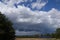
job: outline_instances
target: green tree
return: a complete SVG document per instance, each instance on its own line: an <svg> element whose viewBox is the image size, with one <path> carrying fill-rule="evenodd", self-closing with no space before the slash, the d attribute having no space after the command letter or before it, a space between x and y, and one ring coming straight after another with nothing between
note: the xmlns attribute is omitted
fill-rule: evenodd
<svg viewBox="0 0 60 40"><path fill-rule="evenodd" d="M11 21L9 20L8 19L3 13L2 15L0 11L0 40L15 40L15 32L12 26L13 25Z"/></svg>
<svg viewBox="0 0 60 40"><path fill-rule="evenodd" d="M45 37L50 38L52 36L48 33L44 34Z"/></svg>
<svg viewBox="0 0 60 40"><path fill-rule="evenodd" d="M57 28L56 31L56 38L60 38L60 28Z"/></svg>
<svg viewBox="0 0 60 40"><path fill-rule="evenodd" d="M51 38L55 38L56 36L56 34L55 33L51 33Z"/></svg>

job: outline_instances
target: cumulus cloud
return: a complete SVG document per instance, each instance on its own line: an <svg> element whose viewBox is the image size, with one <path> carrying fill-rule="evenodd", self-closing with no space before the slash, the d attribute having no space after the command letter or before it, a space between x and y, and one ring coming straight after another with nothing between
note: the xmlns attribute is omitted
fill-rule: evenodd
<svg viewBox="0 0 60 40"><path fill-rule="evenodd" d="M32 1L34 0L2 0L3 3L6 4L11 7L14 7L15 4L18 4L22 2L28 2L28 1L32 2L31 4L32 8L32 9L36 9L35 8L39 10L40 9L46 5L48 1L49 0L36 0L36 2L33 2Z"/></svg>
<svg viewBox="0 0 60 40"><path fill-rule="evenodd" d="M39 10L40 9L46 5L48 1L49 0L45 0L45 3L44 0L36 0L36 2L33 2L31 5L34 10L35 8Z"/></svg>
<svg viewBox="0 0 60 40"><path fill-rule="evenodd" d="M22 2L27 2L29 0L2 0L3 3L8 5L8 6L12 7L16 4L18 4Z"/></svg>
<svg viewBox="0 0 60 40"><path fill-rule="evenodd" d="M4 2L0 2L0 11L4 14L9 17L10 21L11 19L13 23L16 23L20 25L18 26L19 28L21 24L19 23L25 23L24 25L25 27L22 26L22 28L30 28L25 26L27 25L25 25L27 22L27 24L30 23L29 25L32 24L38 24L43 23L48 25L50 27L48 28L54 28L55 29L59 27L60 25L60 11L54 8L53 8L47 12L45 11L41 11L35 10L37 11L33 11L29 8L24 6L19 5L18 7L17 5L17 9L13 4L15 4L15 1L14 3L12 2L13 8L10 4L9 6L10 3L9 2L8 4L6 0L5 2L4 0ZM37 29L38 28L39 30L39 27L35 26L37 27L33 27L33 29ZM41 28L45 28L44 26ZM46 27L46 29L47 28L49 27ZM4 4L6 3L7 3L7 4ZM16 0L16 1L17 1L18 0ZM51 27L50 26L51 24ZM12 1L12 0L11 0L11 1Z"/></svg>

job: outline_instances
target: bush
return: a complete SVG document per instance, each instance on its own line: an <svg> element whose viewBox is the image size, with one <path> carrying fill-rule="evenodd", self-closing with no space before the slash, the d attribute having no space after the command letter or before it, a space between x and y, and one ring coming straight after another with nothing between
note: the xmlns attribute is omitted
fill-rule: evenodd
<svg viewBox="0 0 60 40"><path fill-rule="evenodd" d="M56 38L60 38L60 28L57 28L56 31Z"/></svg>

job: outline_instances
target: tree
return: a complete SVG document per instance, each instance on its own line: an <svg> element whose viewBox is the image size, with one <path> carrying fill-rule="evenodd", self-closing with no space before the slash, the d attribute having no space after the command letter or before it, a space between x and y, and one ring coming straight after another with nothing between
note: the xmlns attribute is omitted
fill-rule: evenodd
<svg viewBox="0 0 60 40"><path fill-rule="evenodd" d="M50 38L51 36L51 34L49 33L47 33L43 35L47 38Z"/></svg>
<svg viewBox="0 0 60 40"><path fill-rule="evenodd" d="M51 33L51 38L55 38L56 36L56 34L55 33Z"/></svg>
<svg viewBox="0 0 60 40"><path fill-rule="evenodd" d="M3 13L2 15L0 11L0 40L15 40L15 32L12 26L13 25L11 21L9 20L8 19Z"/></svg>
<svg viewBox="0 0 60 40"><path fill-rule="evenodd" d="M56 31L56 38L60 38L60 28L57 28Z"/></svg>

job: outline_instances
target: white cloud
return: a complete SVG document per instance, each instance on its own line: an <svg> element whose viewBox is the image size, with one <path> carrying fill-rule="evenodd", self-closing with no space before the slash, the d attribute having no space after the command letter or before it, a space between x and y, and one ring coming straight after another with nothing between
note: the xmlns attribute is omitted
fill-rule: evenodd
<svg viewBox="0 0 60 40"><path fill-rule="evenodd" d="M20 31L16 30L16 34L17 36L28 35L34 35L39 34L39 32L33 31L28 31L30 32L26 31Z"/></svg>
<svg viewBox="0 0 60 40"><path fill-rule="evenodd" d="M2 0L3 3L9 5L7 6L13 7L15 5L13 4L18 4L22 2L27 2L29 0Z"/></svg>
<svg viewBox="0 0 60 40"><path fill-rule="evenodd" d="M22 2L28 2L29 1L33 3L31 3L32 9L34 9L35 8L39 10L40 9L46 5L48 1L49 0L36 0L36 2L33 2L32 1L34 0L3 0L1 1L5 4L7 4L7 6L14 7L14 4L18 4Z"/></svg>
<svg viewBox="0 0 60 40"><path fill-rule="evenodd" d="M21 6L18 6L18 8L13 7L15 6L12 7L7 4L0 2L0 11L11 19L12 21L16 23L18 23L22 22L20 23L24 22L33 24L44 23L49 24L47 25L52 25L54 27L51 27L51 28L55 27L53 28L56 28L60 26L60 11L54 8L53 8L47 12L45 11L41 11L35 10L37 11L33 11L29 8L24 6L19 5Z"/></svg>
<svg viewBox="0 0 60 40"><path fill-rule="evenodd" d="M24 6L18 6L18 8L13 7L9 7L6 5L0 2L0 11L6 15L12 20L13 20L13 21L18 23L19 22L25 22L29 23L27 22L35 24L36 23L45 23L53 25L57 25L57 27L60 23L60 11L56 10L58 9L53 8L49 11L48 12L42 11L32 11L31 9ZM1 4L2 4L2 5L1 6Z"/></svg>
<svg viewBox="0 0 60 40"><path fill-rule="evenodd" d="M31 5L34 10L35 8L39 10L40 9L46 5L48 1L48 0L44 2L42 1L44 0L37 0L37 1L32 3Z"/></svg>
<svg viewBox="0 0 60 40"><path fill-rule="evenodd" d="M45 20L49 22L53 21L52 20L51 16L54 16L56 18L54 19L59 18L59 14L60 12L57 10L53 8L53 9L47 12L41 11L32 11L31 9L24 6L18 6L18 8L12 7L10 7L0 2L0 10L1 12L6 14L7 15L11 17L13 16L14 18L16 15L16 20L22 22L33 22L34 24L34 22L38 23L39 21L39 23L44 21ZM57 15L57 13L58 13L58 14Z"/></svg>

